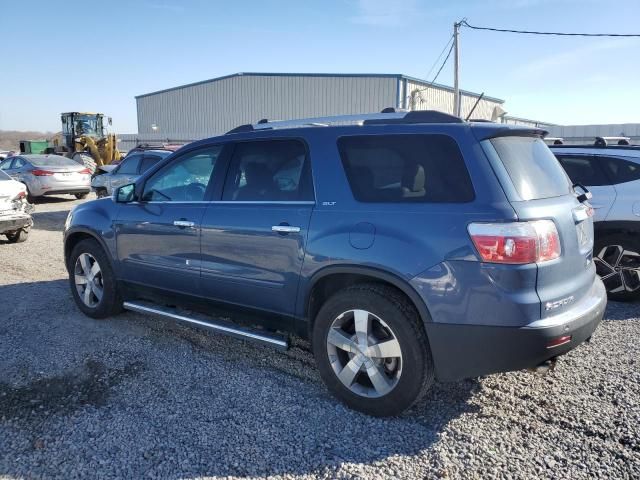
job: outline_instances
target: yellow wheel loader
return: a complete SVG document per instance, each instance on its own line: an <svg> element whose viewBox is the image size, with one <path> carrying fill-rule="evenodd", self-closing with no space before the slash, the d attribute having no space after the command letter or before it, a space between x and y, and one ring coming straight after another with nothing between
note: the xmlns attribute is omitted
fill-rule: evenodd
<svg viewBox="0 0 640 480"><path fill-rule="evenodd" d="M93 172L99 166L106 165L121 159L121 154L117 148L115 134L107 133L104 114L80 112L61 113L62 131L53 138L53 147L49 147L48 152L64 155L86 165ZM107 123L111 126L111 118L107 116Z"/></svg>

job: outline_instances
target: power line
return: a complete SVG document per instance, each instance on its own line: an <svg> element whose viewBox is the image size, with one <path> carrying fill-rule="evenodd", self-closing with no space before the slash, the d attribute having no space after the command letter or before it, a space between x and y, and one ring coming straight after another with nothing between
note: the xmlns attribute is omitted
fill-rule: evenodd
<svg viewBox="0 0 640 480"><path fill-rule="evenodd" d="M507 33L509 33L539 35L562 36L596 37L640 37L640 34L628 34L606 33L578 33L556 32L550 32L532 31L508 29L503 29L487 27L481 27L470 25L466 20L462 20L459 25L465 26L471 29Z"/></svg>
<svg viewBox="0 0 640 480"><path fill-rule="evenodd" d="M449 46L453 40L453 35L452 35L447 42L438 56L434 62L432 66L425 76L425 78L429 77L432 72Z"/></svg>
<svg viewBox="0 0 640 480"><path fill-rule="evenodd" d="M427 90L432 87L445 66L453 50L454 45L452 43L445 58L433 79L428 85L420 89L416 89L411 92L411 96L412 96L421 92Z"/></svg>

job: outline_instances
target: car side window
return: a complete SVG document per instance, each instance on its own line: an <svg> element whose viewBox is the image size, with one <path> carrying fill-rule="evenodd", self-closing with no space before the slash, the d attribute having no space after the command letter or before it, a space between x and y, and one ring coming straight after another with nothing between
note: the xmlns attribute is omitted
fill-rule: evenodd
<svg viewBox="0 0 640 480"><path fill-rule="evenodd" d="M216 145L187 153L176 159L149 178L145 185L141 201L158 201L162 202L181 201L203 201L208 187L212 179L215 167L223 147Z"/></svg>
<svg viewBox="0 0 640 480"><path fill-rule="evenodd" d="M7 170L9 169L13 159L9 158L1 162L0 163L0 170Z"/></svg>
<svg viewBox="0 0 640 480"><path fill-rule="evenodd" d="M579 183L585 186L599 186L610 185L610 181L607 175L593 156L587 155L558 155L557 157L560 163L563 167L573 183Z"/></svg>
<svg viewBox="0 0 640 480"><path fill-rule="evenodd" d="M145 155L141 163L140 169L139 170L140 174L144 173L145 172L154 165L158 163L163 158L157 155Z"/></svg>
<svg viewBox="0 0 640 480"><path fill-rule="evenodd" d="M266 202L283 201L312 201L314 198L311 168L305 145L300 140L270 140L266 141L241 142L235 145L231 166L227 177L222 200L231 201L262 201Z"/></svg>
<svg viewBox="0 0 640 480"><path fill-rule="evenodd" d="M345 172L354 197L358 202L377 203L412 203L416 202L435 203L462 203L472 201L475 195L469 174L460 150L454 139L446 135L438 134L391 134L387 135L366 135L341 137L337 142Z"/></svg>
<svg viewBox="0 0 640 480"><path fill-rule="evenodd" d="M610 157L600 158L600 160L605 169L613 181L614 184L618 184L632 181L640 179L640 164L619 158Z"/></svg>
<svg viewBox="0 0 640 480"><path fill-rule="evenodd" d="M142 155L136 155L134 154L124 159L118 169L116 173L119 174L124 174L133 175L137 174L138 168L139 163L142 158Z"/></svg>

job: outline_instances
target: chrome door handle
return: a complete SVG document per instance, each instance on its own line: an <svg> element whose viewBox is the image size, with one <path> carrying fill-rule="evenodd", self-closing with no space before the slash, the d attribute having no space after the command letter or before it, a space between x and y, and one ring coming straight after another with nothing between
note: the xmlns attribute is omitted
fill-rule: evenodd
<svg viewBox="0 0 640 480"><path fill-rule="evenodd" d="M273 232L284 233L296 233L300 232L301 228L300 227L285 225L275 225L271 227L271 228Z"/></svg>
<svg viewBox="0 0 640 480"><path fill-rule="evenodd" d="M192 228L195 226L195 223L190 221L182 220L175 220L172 225L183 228L187 227Z"/></svg>

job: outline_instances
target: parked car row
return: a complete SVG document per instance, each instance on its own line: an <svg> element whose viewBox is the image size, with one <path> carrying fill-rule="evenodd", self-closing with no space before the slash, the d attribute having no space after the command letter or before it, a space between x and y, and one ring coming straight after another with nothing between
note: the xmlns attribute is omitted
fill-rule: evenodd
<svg viewBox="0 0 640 480"><path fill-rule="evenodd" d="M435 380L448 381L523 368L548 369L557 358L590 338L604 315L607 294L594 265L593 211L585 191L573 185L543 139L543 130L488 123L470 123L436 111L401 112L391 109L379 114L243 125L221 136L192 143L144 170L139 163L129 171L139 177L115 188L112 197L77 205L65 222L64 249L72 294L79 308L89 317L104 318L126 309L181 321L286 349L290 332L310 338L319 372L331 392L351 407L375 415L395 415L412 406ZM220 311L237 322L224 322L210 315Z"/></svg>

